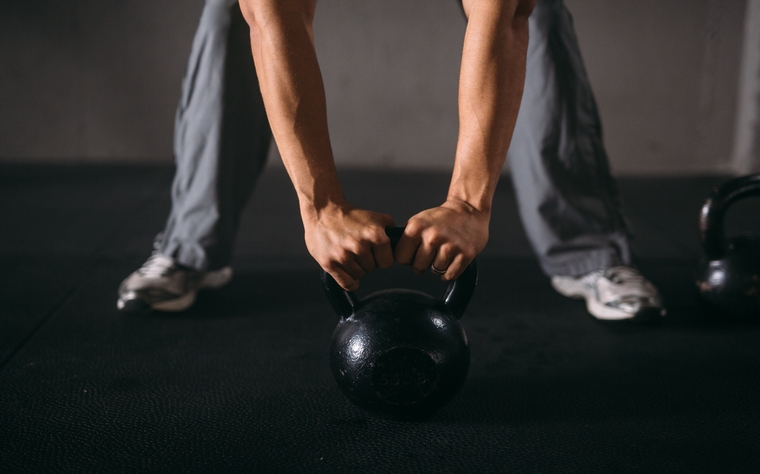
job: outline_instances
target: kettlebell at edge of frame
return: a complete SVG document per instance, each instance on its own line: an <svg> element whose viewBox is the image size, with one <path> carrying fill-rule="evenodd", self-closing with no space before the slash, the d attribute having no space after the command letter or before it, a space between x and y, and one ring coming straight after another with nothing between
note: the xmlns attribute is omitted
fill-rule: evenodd
<svg viewBox="0 0 760 474"><path fill-rule="evenodd" d="M729 180L716 188L702 207L699 223L700 237L706 255L698 271L696 283L702 297L718 316L737 321L754 322L760 321L760 235L740 235L727 240L724 229L725 215L731 205L740 200L754 196L760 196L760 174L754 174Z"/></svg>
<svg viewBox="0 0 760 474"><path fill-rule="evenodd" d="M354 293L344 290L327 272L321 271L321 281L327 297L340 319L333 334L330 353L331 371L339 388L349 401L363 410L382 417L405 420L419 420L431 418L450 401L464 384L469 370L470 356L469 344L460 320L473 294L477 281L477 266L474 260L459 278L449 284L442 300L419 291L404 289L391 289L375 292L360 300ZM386 231L394 248L405 229L398 227L388 227Z"/></svg>

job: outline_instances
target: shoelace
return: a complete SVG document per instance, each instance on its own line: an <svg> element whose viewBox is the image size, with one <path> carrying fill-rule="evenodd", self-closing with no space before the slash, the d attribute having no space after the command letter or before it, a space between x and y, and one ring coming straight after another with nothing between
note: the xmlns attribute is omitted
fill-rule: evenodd
<svg viewBox="0 0 760 474"><path fill-rule="evenodd" d="M599 288L598 283L600 279L606 279L616 285L623 286L629 285L643 287L646 285L647 281L638 271L629 267L619 266L593 272L584 277L582 281L589 288L596 292L598 299L600 295L598 294Z"/></svg>
<svg viewBox="0 0 760 474"><path fill-rule="evenodd" d="M143 276L149 278L158 278L167 275L174 267L174 262L171 258L158 254L152 254L144 265L140 268L139 273Z"/></svg>
<svg viewBox="0 0 760 474"><path fill-rule="evenodd" d="M614 283L619 284L635 283L642 284L647 280L637 271L629 267L613 267L606 270L602 275Z"/></svg>
<svg viewBox="0 0 760 474"><path fill-rule="evenodd" d="M613 267L602 271L594 272L593 276L587 284L590 284L596 293L597 299L612 307L621 307L627 305L637 305L654 306L658 305L656 294L648 294L647 281L638 271L629 267ZM601 287L597 283L602 277L621 287L627 287L632 290L636 288L640 290L629 294L619 294L615 291L610 292L610 288L603 292ZM638 293L643 289L643 293Z"/></svg>

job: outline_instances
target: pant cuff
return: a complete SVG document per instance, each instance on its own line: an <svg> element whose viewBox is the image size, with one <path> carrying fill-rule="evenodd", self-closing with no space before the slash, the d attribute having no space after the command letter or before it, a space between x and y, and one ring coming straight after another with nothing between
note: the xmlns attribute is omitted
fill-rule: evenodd
<svg viewBox="0 0 760 474"><path fill-rule="evenodd" d="M611 267L624 265L627 266L631 264L630 258L623 258L615 251L611 249L603 249L599 250L586 251L581 254L559 260L548 261L544 259L538 259L542 270L549 276L569 276L578 277L594 271L602 270Z"/></svg>
<svg viewBox="0 0 760 474"><path fill-rule="evenodd" d="M208 259L207 252L200 246L196 244L189 244L173 240L156 246L157 253L173 258L178 264L197 271L204 272L208 269Z"/></svg>

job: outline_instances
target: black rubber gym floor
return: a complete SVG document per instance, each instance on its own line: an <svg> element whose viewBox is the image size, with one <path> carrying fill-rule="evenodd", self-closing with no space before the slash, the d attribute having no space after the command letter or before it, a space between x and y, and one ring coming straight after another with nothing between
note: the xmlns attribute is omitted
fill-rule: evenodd
<svg viewBox="0 0 760 474"><path fill-rule="evenodd" d="M721 178L622 179L620 185L636 240L640 268L663 291L670 314L660 324L599 323L587 315L582 303L556 295L533 259L519 222L510 184L504 179L496 198L491 242L480 258L480 284L463 321L470 340L472 360L468 381L454 400L430 422L397 422L373 418L348 404L334 384L328 367L328 347L336 319L321 290L316 269L304 249L295 196L283 171L272 168L265 173L244 216L235 257L236 279L222 291L202 294L195 308L181 314L121 315L115 309L117 284L144 261L168 211L169 167L57 166L1 165L0 176L0 472L736 472L757 472L760 455L760 326L729 324L710 317L700 306L691 276L700 253L695 224L703 198ZM350 202L390 213L401 223L416 210L439 203L446 191L447 174L344 171L341 177ZM363 291L404 285L440 295L444 287L432 278L418 278L402 267L368 276ZM729 229L750 228L760 209L756 202L743 202L731 212Z"/></svg>

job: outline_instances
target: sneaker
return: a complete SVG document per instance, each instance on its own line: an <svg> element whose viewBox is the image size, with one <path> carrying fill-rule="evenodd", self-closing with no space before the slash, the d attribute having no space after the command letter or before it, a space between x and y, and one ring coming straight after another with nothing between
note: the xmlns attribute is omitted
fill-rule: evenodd
<svg viewBox="0 0 760 474"><path fill-rule="evenodd" d="M154 253L138 270L134 272L122 282L119 288L118 309L127 312L148 310L152 309L162 311L182 311L188 308L194 303L197 291L205 288L218 289L229 283L232 277L232 269L228 266L215 271L201 272L178 265L173 258Z"/></svg>
<svg viewBox="0 0 760 474"><path fill-rule="evenodd" d="M579 277L559 276L552 277L551 282L554 289L564 296L585 299L589 313L601 320L634 320L638 321L656 319L666 314L658 291L655 286L644 277L634 268L623 266L618 266L603 270L595 271Z"/></svg>

